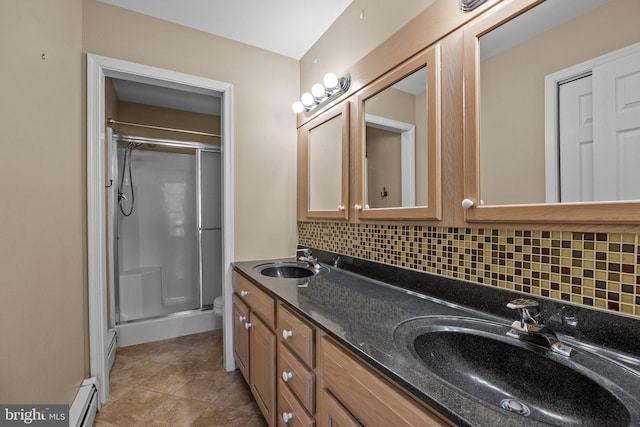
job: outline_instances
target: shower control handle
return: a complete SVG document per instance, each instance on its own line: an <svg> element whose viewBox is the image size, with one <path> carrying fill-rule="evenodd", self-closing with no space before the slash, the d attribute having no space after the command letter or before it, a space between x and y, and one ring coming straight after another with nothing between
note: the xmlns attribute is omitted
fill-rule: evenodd
<svg viewBox="0 0 640 427"><path fill-rule="evenodd" d="M282 376L283 381L286 382L293 377L293 373L291 372L289 372L283 371Z"/></svg>
<svg viewBox="0 0 640 427"><path fill-rule="evenodd" d="M247 330L251 328L252 327L253 327L252 323L248 322L246 323L245 324L245 329L247 329Z"/></svg>
<svg viewBox="0 0 640 427"><path fill-rule="evenodd" d="M239 322L243 322L247 320L247 317L242 315L240 316L239 317Z"/></svg>
<svg viewBox="0 0 640 427"><path fill-rule="evenodd" d="M242 297L246 297L248 295L248 291L242 290L240 293L240 294Z"/></svg>
<svg viewBox="0 0 640 427"><path fill-rule="evenodd" d="M286 340L293 335L293 332L285 329L282 333L283 340Z"/></svg>

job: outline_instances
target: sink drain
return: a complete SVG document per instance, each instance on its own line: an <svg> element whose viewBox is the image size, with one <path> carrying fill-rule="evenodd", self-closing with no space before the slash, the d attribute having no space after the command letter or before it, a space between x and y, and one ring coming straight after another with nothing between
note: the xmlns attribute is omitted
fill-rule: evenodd
<svg viewBox="0 0 640 427"><path fill-rule="evenodd" d="M514 413L524 416L529 416L530 412L529 408L523 403L513 399L505 399L501 401L501 407Z"/></svg>

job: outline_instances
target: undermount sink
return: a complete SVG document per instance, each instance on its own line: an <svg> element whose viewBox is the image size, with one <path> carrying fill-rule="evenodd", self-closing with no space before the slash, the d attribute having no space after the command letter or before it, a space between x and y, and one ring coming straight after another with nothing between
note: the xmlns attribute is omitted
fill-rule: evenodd
<svg viewBox="0 0 640 427"><path fill-rule="evenodd" d="M393 337L399 350L419 361L417 370L434 375L440 380L486 405L493 406L511 416L520 416L551 425L574 426L620 426L637 425L640 421L640 404L637 399L640 388L640 376L634 370L581 348L569 358L505 335L510 326L473 318L446 316L435 316L412 319L397 326Z"/></svg>
<svg viewBox="0 0 640 427"><path fill-rule="evenodd" d="M327 267L321 267L320 270L316 270L306 262L277 262L273 263L262 264L255 267L262 275L275 278L296 279L300 279L310 277L324 271Z"/></svg>

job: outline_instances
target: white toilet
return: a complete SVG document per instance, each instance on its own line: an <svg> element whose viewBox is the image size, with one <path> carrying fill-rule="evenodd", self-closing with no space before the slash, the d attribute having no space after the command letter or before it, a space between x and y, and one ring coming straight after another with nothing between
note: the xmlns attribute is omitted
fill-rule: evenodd
<svg viewBox="0 0 640 427"><path fill-rule="evenodd" d="M224 303L223 296L219 296L215 298L214 302L214 306L213 310L216 315L222 316L223 314Z"/></svg>

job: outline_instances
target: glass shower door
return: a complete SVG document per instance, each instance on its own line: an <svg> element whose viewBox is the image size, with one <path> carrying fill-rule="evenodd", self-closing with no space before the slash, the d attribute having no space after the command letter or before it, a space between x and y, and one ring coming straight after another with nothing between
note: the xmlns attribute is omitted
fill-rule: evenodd
<svg viewBox="0 0 640 427"><path fill-rule="evenodd" d="M197 150L198 188L198 228L199 242L201 302L203 307L212 307L214 299L222 294L222 212L221 208L222 192L221 155L220 151L206 150Z"/></svg>

